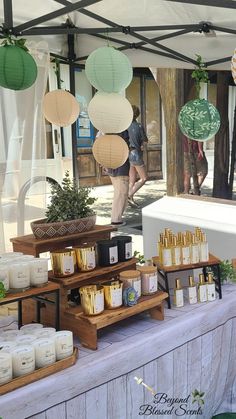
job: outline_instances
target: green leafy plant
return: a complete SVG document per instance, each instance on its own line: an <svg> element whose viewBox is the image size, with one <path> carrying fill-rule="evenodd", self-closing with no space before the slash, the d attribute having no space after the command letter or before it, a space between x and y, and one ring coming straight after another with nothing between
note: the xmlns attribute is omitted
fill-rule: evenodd
<svg viewBox="0 0 236 419"><path fill-rule="evenodd" d="M50 203L47 207L46 216L47 219L46 222L52 222L65 221L88 217L89 216L94 214L91 206L97 198L90 197L91 189L92 188L78 187L75 179L71 180L69 175L69 171L65 171L65 176L62 181L62 186L56 183L51 183L51 199Z"/></svg>
<svg viewBox="0 0 236 419"><path fill-rule="evenodd" d="M200 55L196 54L197 60L197 66L193 72L192 72L191 76L195 81L196 93L198 99L199 97L200 91L201 85L200 87L200 83L209 83L209 80L208 73L205 68L206 68L205 63L203 63L202 58Z"/></svg>
<svg viewBox="0 0 236 419"><path fill-rule="evenodd" d="M199 406L204 404L205 403L203 398L204 398L205 393L203 392L201 392L196 389L192 392L192 403L198 403Z"/></svg>
<svg viewBox="0 0 236 419"><path fill-rule="evenodd" d="M4 298L6 295L6 290L2 281L0 281L0 299Z"/></svg>
<svg viewBox="0 0 236 419"><path fill-rule="evenodd" d="M29 51L27 47L25 46L26 40L27 39L21 38L19 39L15 38L17 39L12 38L12 36L8 35L10 36L6 36L6 37L1 43L2 46L12 45L17 46L21 48L26 51Z"/></svg>
<svg viewBox="0 0 236 419"><path fill-rule="evenodd" d="M226 260L222 260L219 265L220 271L220 278L221 282L224 282L228 280L233 282L236 281L236 271L231 262L232 261ZM217 271L217 267L214 266L206 270L209 272L212 272L214 277L217 277L218 273Z"/></svg>
<svg viewBox="0 0 236 419"><path fill-rule="evenodd" d="M145 256L143 255L138 251L135 250L134 253L134 257L138 259L138 263L140 264L144 264L146 261L147 260L143 257Z"/></svg>

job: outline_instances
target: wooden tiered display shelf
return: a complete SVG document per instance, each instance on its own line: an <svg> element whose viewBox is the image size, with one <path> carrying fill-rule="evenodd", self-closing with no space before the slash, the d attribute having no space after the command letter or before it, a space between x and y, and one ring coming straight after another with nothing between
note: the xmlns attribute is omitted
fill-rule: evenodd
<svg viewBox="0 0 236 419"><path fill-rule="evenodd" d="M96 242L96 241L110 238L110 233L116 231L117 229L109 225L102 226L96 225L92 230L65 236L59 237L40 239L35 238L33 234L29 235L25 235L20 237L11 238L10 240L12 243L13 251L21 252L38 257L40 253L61 249L70 246L76 246L86 241Z"/></svg>
<svg viewBox="0 0 236 419"><path fill-rule="evenodd" d="M183 271L197 269L202 268L203 273L206 281L207 275L206 267L216 267L217 272L217 276L218 277L214 278L216 285L216 290L219 295L219 299L223 298L222 297L222 293L220 275L220 264L221 260L215 256L209 253L209 259L205 262L193 263L186 265L180 265L170 266L166 267L161 264L158 255L152 258L154 264L157 268L159 275L159 288L163 291L167 292L169 295L169 287L168 274ZM168 304L168 308L171 308L171 302L169 296L167 300Z"/></svg>
<svg viewBox="0 0 236 419"><path fill-rule="evenodd" d="M148 310L153 318L163 319L163 312L162 301L168 297L168 293L160 292L151 296L147 296L140 298L138 304L132 307L122 307L117 309L109 310L105 310L102 314L94 316L84 316L81 306L71 306L68 300L68 291L89 284L101 284L109 280L118 276L121 271L132 269L136 269L137 259L133 258L128 261L119 263L115 265L107 267L98 267L94 270L89 272L81 272L67 278L57 278L53 276L52 272L48 272L50 280L59 283L61 287L61 322L62 328L69 329L80 338L82 345L92 349L97 349L97 330L141 312Z"/></svg>
<svg viewBox="0 0 236 419"><path fill-rule="evenodd" d="M97 349L97 331L102 328L142 312L148 310L151 317L158 320L164 320L164 309L163 302L168 296L168 294L164 292L158 292L151 296L145 296L141 297L136 305L129 307L123 306L119 308L105 311L99 315L89 316L84 315L80 306L68 308L65 312L65 314L68 319L68 324L76 322L77 330L77 334L79 337L82 345L91 349Z"/></svg>

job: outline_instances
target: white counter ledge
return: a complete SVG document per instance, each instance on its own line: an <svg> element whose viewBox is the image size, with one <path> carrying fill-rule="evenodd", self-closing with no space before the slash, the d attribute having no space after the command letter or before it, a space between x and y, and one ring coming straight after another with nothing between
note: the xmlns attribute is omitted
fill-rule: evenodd
<svg viewBox="0 0 236 419"><path fill-rule="evenodd" d="M236 286L226 285L223 289L223 299L203 304L187 305L179 309L165 310L165 321L158 321L151 319L145 314L128 319L103 330L99 339L99 351L93 351L81 348L79 358L74 366L0 397L0 416L4 419L24 419L30 417L37 419L139 419L140 405L147 404L156 408L168 409L165 405L153 404L153 395L141 385L136 384L135 377L141 378L157 392L168 394L168 397L185 398L195 389L205 392L203 406L201 415L185 413L182 417L210 419L214 413L222 411L236 411L235 387L236 365ZM164 418L176 418L175 413L159 415L152 413L151 417ZM197 409L197 404L192 404L189 397L187 409ZM173 412L179 407L176 403Z"/></svg>

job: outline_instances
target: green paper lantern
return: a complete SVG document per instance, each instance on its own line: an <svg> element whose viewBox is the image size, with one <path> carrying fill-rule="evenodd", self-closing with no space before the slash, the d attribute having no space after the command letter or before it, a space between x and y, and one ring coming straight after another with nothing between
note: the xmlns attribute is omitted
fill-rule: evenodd
<svg viewBox="0 0 236 419"><path fill-rule="evenodd" d="M196 99L188 102L183 106L180 112L178 117L178 121L181 132L191 140L202 141L202 142L210 140L218 131L220 127L220 115L217 109L210 103L204 99Z"/></svg>
<svg viewBox="0 0 236 419"><path fill-rule="evenodd" d="M26 51L22 48L18 46L14 45L7 45L0 47L0 86L13 90L23 90L28 88L33 85L37 77L37 66L32 56Z"/></svg>
<svg viewBox="0 0 236 419"><path fill-rule="evenodd" d="M102 91L109 93L113 92L118 93L124 89L129 85L131 81L133 76L133 72L131 64L129 60L126 55L112 47L105 46L97 49L90 54L86 61L85 66L85 72L87 77L89 81L97 90Z"/></svg>

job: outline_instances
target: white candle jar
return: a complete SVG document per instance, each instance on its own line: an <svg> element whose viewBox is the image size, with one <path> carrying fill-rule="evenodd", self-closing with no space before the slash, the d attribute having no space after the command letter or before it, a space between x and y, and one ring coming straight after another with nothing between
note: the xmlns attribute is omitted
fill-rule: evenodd
<svg viewBox="0 0 236 419"><path fill-rule="evenodd" d="M157 268L153 266L142 266L138 267L139 272L140 270L141 275L141 279L142 295L150 295L156 293L158 289L158 287Z"/></svg>
<svg viewBox="0 0 236 419"><path fill-rule="evenodd" d="M32 286L39 287L45 285L48 281L48 261L47 259L33 258L35 259L29 262L30 272L30 285Z"/></svg>
<svg viewBox="0 0 236 419"><path fill-rule="evenodd" d="M6 291L10 290L9 289L9 268L7 264L0 263L0 280L3 284Z"/></svg>
<svg viewBox="0 0 236 419"><path fill-rule="evenodd" d="M34 342L33 344L35 351L35 356L36 368L41 368L52 364L56 362L56 356L55 343L53 339L51 338L42 338L44 339L39 339Z"/></svg>
<svg viewBox="0 0 236 419"><path fill-rule="evenodd" d="M22 290L26 289L30 287L30 274L29 263L24 261L16 261L10 265L9 268L9 281L10 289L13 290Z"/></svg>
<svg viewBox="0 0 236 419"><path fill-rule="evenodd" d="M21 334L22 333L18 330L6 330L8 331L3 331L3 332L1 336L1 340L3 339L4 341L8 341L15 340L17 336L20 336Z"/></svg>
<svg viewBox="0 0 236 419"><path fill-rule="evenodd" d="M29 373L33 372L35 369L35 351L33 346L26 345L24 346L19 346L15 348L13 348L10 352L12 356L13 376L16 377L22 376Z"/></svg>
<svg viewBox="0 0 236 419"><path fill-rule="evenodd" d="M139 271L137 270L126 270L128 271L124 271L120 272L120 279L124 284L125 288L132 287L134 288L137 293L139 299L140 296L141 298L141 276Z"/></svg>
<svg viewBox="0 0 236 419"><path fill-rule="evenodd" d="M18 336L17 336L15 340L15 341L18 346L21 345L31 345L37 340L37 336L28 334L22 334Z"/></svg>
<svg viewBox="0 0 236 419"><path fill-rule="evenodd" d="M12 380L13 375L12 370L12 357L10 353L8 353L0 352L0 385L8 382Z"/></svg>
<svg viewBox="0 0 236 419"><path fill-rule="evenodd" d="M54 337L56 333L56 329L52 327L46 327L44 328L37 329L34 331L33 332L37 339L41 338L49 338Z"/></svg>
<svg viewBox="0 0 236 419"><path fill-rule="evenodd" d="M3 259L12 259L17 258L24 255L23 254L22 252L4 252L6 253L1 253L0 256L0 260Z"/></svg>
<svg viewBox="0 0 236 419"><path fill-rule="evenodd" d="M42 329L43 327L44 326L40 323L29 323L31 324L27 324L21 327L20 330L22 332L25 334L30 334L39 329Z"/></svg>
<svg viewBox="0 0 236 419"><path fill-rule="evenodd" d="M57 361L68 357L72 355L73 353L73 335L71 331L64 330L66 331L62 331L56 332L55 337L56 357Z"/></svg>
<svg viewBox="0 0 236 419"><path fill-rule="evenodd" d="M8 352L14 348L16 347L16 342L14 341L6 341L2 340L1 342L0 340L0 354L3 350L3 352Z"/></svg>

